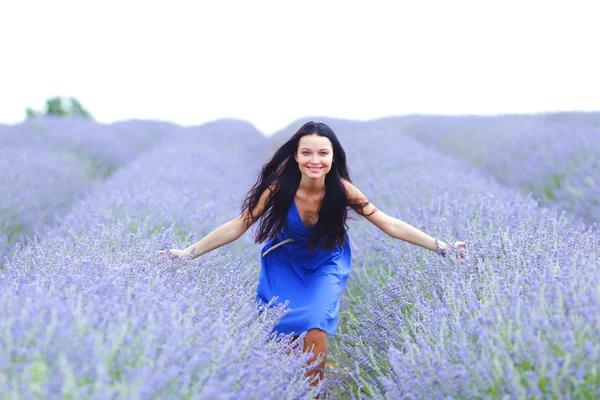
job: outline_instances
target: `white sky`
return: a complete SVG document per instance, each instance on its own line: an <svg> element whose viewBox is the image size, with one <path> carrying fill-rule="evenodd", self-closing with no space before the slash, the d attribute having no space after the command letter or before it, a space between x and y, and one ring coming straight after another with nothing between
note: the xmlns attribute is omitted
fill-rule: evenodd
<svg viewBox="0 0 600 400"><path fill-rule="evenodd" d="M584 110L600 110L600 4L592 1L385 1L221 1L168 1L8 0L0 2L0 123L22 122L26 106L42 109L47 98L57 95L77 97L100 123L133 118L173 121L183 125L194 125L224 117L244 118L268 135L304 116L326 116L355 119L415 113L432 114L486 114Z"/></svg>

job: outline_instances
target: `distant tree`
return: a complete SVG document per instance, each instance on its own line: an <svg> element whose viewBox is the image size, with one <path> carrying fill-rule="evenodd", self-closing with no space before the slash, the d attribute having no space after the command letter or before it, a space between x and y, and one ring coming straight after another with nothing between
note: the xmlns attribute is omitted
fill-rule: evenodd
<svg viewBox="0 0 600 400"><path fill-rule="evenodd" d="M89 119L93 119L90 113L82 107L81 103L75 98L71 96L70 100L69 98L70 102L71 108L70 106L71 115L81 116Z"/></svg>
<svg viewBox="0 0 600 400"><path fill-rule="evenodd" d="M27 118L46 115L61 116L61 117L68 116L72 116L83 117L89 119L94 119L91 115L81 104L76 98L72 97L66 98L61 98L59 95L46 100L46 112L41 112L28 107L26 109L26 114Z"/></svg>
<svg viewBox="0 0 600 400"><path fill-rule="evenodd" d="M27 118L30 118L40 116L41 114L40 112L32 109L33 108L27 107L26 110L26 114Z"/></svg>
<svg viewBox="0 0 600 400"><path fill-rule="evenodd" d="M63 99L57 96L46 100L46 115L64 116L68 114L67 108L63 106Z"/></svg>

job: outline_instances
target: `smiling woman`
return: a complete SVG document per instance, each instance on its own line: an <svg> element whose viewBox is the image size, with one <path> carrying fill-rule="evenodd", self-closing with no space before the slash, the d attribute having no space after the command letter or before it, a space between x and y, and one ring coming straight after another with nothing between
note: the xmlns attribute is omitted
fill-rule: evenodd
<svg viewBox="0 0 600 400"><path fill-rule="evenodd" d="M299 144L300 150L294 154L294 158L299 165L301 172L316 177L320 174L326 175L330 170L333 160L333 148L330 140L326 137L315 135L308 135L301 138Z"/></svg>
<svg viewBox="0 0 600 400"><path fill-rule="evenodd" d="M411 226L380 211L352 184L346 162L346 154L334 132L326 124L310 121L301 126L291 138L277 150L270 161L264 165L255 183L244 199L240 215L217 229L195 244L183 250L170 249L168 257L196 257L237 239L255 222L260 221L254 241L258 243L266 242L262 250L261 264L256 299L259 305L267 305L276 296L280 302L289 301L290 312L283 317L274 331L298 336L305 333L304 350L314 352L312 360L319 362L319 367L308 373L322 379L327 356L326 334L336 335L339 311L339 301L352 268L352 255L347 223L348 209L352 209L391 236L445 255L447 245ZM463 248L464 242L456 242L455 249Z"/></svg>

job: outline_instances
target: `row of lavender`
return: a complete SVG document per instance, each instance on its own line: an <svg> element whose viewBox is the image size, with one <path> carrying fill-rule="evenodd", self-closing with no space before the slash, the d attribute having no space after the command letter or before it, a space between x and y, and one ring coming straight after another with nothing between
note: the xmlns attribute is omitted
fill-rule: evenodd
<svg viewBox="0 0 600 400"><path fill-rule="evenodd" d="M236 149L236 139L242 131L257 141L255 146L263 146L263 136L246 122L228 122L229 131L223 132L219 129L225 121L219 121L196 127L184 128L174 124L151 121L127 121L103 125L83 119L45 118L31 119L17 125L0 127L0 190L3 195L0 204L0 267L15 243L25 243L34 236L44 236L48 226L53 226L99 182L150 149L175 143L183 144L198 137L201 151L203 146L213 149L218 145Z"/></svg>
<svg viewBox="0 0 600 400"><path fill-rule="evenodd" d="M242 194L249 186L268 152L267 147L259 147L251 125L228 122L205 127L216 132L238 132L234 141L230 135L209 139L202 135L193 135L170 145L156 147L128 164L92 191L62 219L62 224L39 243L33 243L15 252L0 277L0 397L91 398L239 398L241 392L253 398L304 398L311 390L303 379L307 357L296 348L290 353L287 339L271 340L269 334L286 309L282 306L258 315L255 298L259 251L248 234L233 245L188 263L170 262L158 256L158 250L186 246L238 214Z"/></svg>
<svg viewBox="0 0 600 400"><path fill-rule="evenodd" d="M353 270L344 299L341 332L333 343L332 356L344 368L337 374L331 390L340 398L554 398L594 398L600 396L600 347L596 339L600 334L600 294L596 283L600 272L600 231L588 227L553 209L539 208L535 199L499 185L483 173L470 170L464 163L430 150L414 140L383 127L366 131L332 121L346 147L354 181L379 209L445 241L469 240L466 260L443 259L428 251L387 237L368 222L352 223L350 234L355 248Z"/></svg>
<svg viewBox="0 0 600 400"><path fill-rule="evenodd" d="M103 125L83 119L70 119L47 117L30 119L20 124L9 126L0 126L0 189L3 195L0 205L0 260L5 258L15 243L25 243L34 236L43 236L44 226L55 224L55 217L63 215L98 183L135 157L153 147L157 141L174 134L178 127L173 124L132 121Z"/></svg>
<svg viewBox="0 0 600 400"><path fill-rule="evenodd" d="M535 194L546 206L556 206L590 222L600 222L600 113L571 112L532 115L472 116L417 116L385 118L379 122L430 145L443 152L465 160L493 176L503 183Z"/></svg>

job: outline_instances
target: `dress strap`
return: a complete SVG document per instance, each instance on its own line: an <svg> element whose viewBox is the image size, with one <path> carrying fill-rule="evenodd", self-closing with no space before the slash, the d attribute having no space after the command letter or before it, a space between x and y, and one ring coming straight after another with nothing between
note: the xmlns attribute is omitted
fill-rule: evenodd
<svg viewBox="0 0 600 400"><path fill-rule="evenodd" d="M271 251L284 244L295 241L293 240L295 239L289 238L285 240L276 244L263 253L262 256L263 257Z"/></svg>

